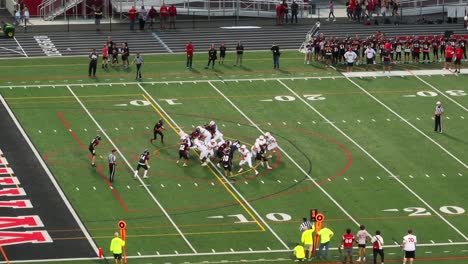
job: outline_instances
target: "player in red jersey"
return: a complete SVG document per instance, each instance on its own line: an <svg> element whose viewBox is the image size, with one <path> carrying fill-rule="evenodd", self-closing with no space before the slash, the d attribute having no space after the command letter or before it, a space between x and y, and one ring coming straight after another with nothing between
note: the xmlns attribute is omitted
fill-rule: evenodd
<svg viewBox="0 0 468 264"><path fill-rule="evenodd" d="M455 52L453 47L450 42L447 42L447 46L445 50L445 60L444 69L450 70L452 62L453 58Z"/></svg>
<svg viewBox="0 0 468 264"><path fill-rule="evenodd" d="M88 148L92 156L91 165L94 166L95 166L95 159L96 151L95 149L96 147L99 143L101 139L101 138L98 134L90 143L89 148Z"/></svg>
<svg viewBox="0 0 468 264"><path fill-rule="evenodd" d="M339 248L343 248L343 264L346 264L347 262L348 257L349 259L349 263L353 263L352 257L353 243L357 241L356 240L354 234L351 233L351 229L348 228L342 238L342 243Z"/></svg>
<svg viewBox="0 0 468 264"><path fill-rule="evenodd" d="M150 139L151 144L154 140L158 139L157 138L158 133L161 137L161 143L164 144L164 134L161 132L164 130L166 130L163 125L163 121L161 118L155 125L153 131L154 134L152 139Z"/></svg>

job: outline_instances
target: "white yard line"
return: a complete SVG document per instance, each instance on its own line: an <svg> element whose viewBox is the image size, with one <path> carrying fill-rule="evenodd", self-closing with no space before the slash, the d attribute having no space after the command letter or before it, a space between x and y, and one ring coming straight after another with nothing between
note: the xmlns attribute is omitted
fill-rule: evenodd
<svg viewBox="0 0 468 264"><path fill-rule="evenodd" d="M235 251L226 251L198 253L185 253L169 254L139 255L133 255L127 256L128 259L159 258L182 257L208 256L231 255L248 255L259 254L282 253L289 253L292 251L284 249L285 250L269 250ZM96 256L91 258L71 258L53 259L31 260L17 260L19 261L10 260L10 263L39 263L60 262L77 261L96 260L100 260ZM455 242L453 243L442 243L418 244L417 247L430 247L451 246L455 246L468 245L468 242ZM400 245L385 245L385 248L400 248ZM329 249L333 251L339 250L336 247L334 248ZM109 256L104 259L113 259L113 256ZM0 261L0 263L7 263L4 261ZM148 260L150 262L152 261Z"/></svg>
<svg viewBox="0 0 468 264"><path fill-rule="evenodd" d="M397 181L412 194L432 211L436 215L466 240L468 240L468 237L446 219L436 210L432 207L423 199L417 194L407 185L403 182L396 176L386 167L374 157L366 150L349 136L336 126L336 125L330 124L338 131L355 145L377 164L382 168L393 178ZM380 103L397 116L402 120L411 126L443 149L445 149L407 121L400 116L395 112L372 95L352 80L347 77L346 78L360 89ZM324 116L317 110L289 87L279 80L284 86L311 109L316 113L322 117L323 119L328 121L328 119ZM465 164L459 160L455 157L460 163Z"/></svg>
<svg viewBox="0 0 468 264"><path fill-rule="evenodd" d="M281 151L299 170L314 183L314 185L322 191L337 207L357 225L359 226L359 222L350 215L332 196L320 185L291 157L285 150L280 147L278 147ZM209 83L213 88L215 90L230 104L254 127L260 132L265 135L265 132L254 122L239 108L227 97L214 85L210 82ZM302 97L298 96L297 97L302 99ZM280 80L277 81L281 82Z"/></svg>
<svg viewBox="0 0 468 264"><path fill-rule="evenodd" d="M174 53L169 47L156 33L152 33L153 37L166 49L169 53Z"/></svg>
<svg viewBox="0 0 468 264"><path fill-rule="evenodd" d="M417 75L415 73L414 75L412 71L409 71L412 75L428 86L430 87L434 90L438 92L438 93L446 98L457 105L458 106L464 110L468 112L468 109L462 105L452 98L450 97L445 93L439 90L434 86L429 83Z"/></svg>
<svg viewBox="0 0 468 264"><path fill-rule="evenodd" d="M64 203L68 209L83 233L86 238L90 244L96 255L99 253L98 247L97 246L85 227L78 215L64 193L60 187L56 180L47 166L39 153L18 121L16 117L3 97L0 94L0 101L7 111L17 127L21 134L24 138L33 152L37 159L48 176L50 180L62 199Z"/></svg>
<svg viewBox="0 0 468 264"><path fill-rule="evenodd" d="M13 37L16 42L22 51L24 56L27 58L29 57L26 52L25 52L23 48L17 40L16 37Z"/></svg>
<svg viewBox="0 0 468 264"><path fill-rule="evenodd" d="M213 167L224 180L238 196L243 201L245 205L249 207L260 220L286 249L290 249L287 245L279 236L268 224L262 217L253 207L244 197L230 182L218 169L213 163ZM148 97L164 114L172 123L179 131L183 130L180 127L172 118L148 92L141 84L137 84L140 88Z"/></svg>
<svg viewBox="0 0 468 264"><path fill-rule="evenodd" d="M100 132L106 137L108 141L119 154L130 169L133 174L134 169L128 161L120 150L111 139L105 131L100 125L89 111L78 97L68 85L67 87L70 92L95 124L99 128ZM160 203L146 185L142 179L138 175L138 179L147 192L151 198L158 206L180 235L189 247L194 253L197 253L196 249L195 249L170 216Z"/></svg>

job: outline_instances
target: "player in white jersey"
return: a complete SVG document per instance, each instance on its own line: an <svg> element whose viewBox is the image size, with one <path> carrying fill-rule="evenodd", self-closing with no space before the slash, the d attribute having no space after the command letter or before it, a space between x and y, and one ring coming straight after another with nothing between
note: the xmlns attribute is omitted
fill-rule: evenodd
<svg viewBox="0 0 468 264"><path fill-rule="evenodd" d="M199 129L200 135L200 139L204 141L207 146L210 142L212 137L210 132L206 129L200 126L196 127Z"/></svg>
<svg viewBox="0 0 468 264"><path fill-rule="evenodd" d="M212 132L212 137L216 142L221 141L221 142L224 141L223 134L219 131L218 127L214 121L210 121L209 125L212 129L211 134Z"/></svg>
<svg viewBox="0 0 468 264"><path fill-rule="evenodd" d="M267 142L267 144L268 158L272 158L271 152L275 152L278 147L277 141L276 141L275 137L271 136L270 132L266 132L265 134L265 138Z"/></svg>
<svg viewBox="0 0 468 264"><path fill-rule="evenodd" d="M412 230L410 229L409 229L406 236L403 237L403 241L402 246L404 253L403 264L406 264L408 259L410 264L414 262L416 246L417 241L416 236L412 234Z"/></svg>
<svg viewBox="0 0 468 264"><path fill-rule="evenodd" d="M194 139L194 144L199 152L200 152L199 157L201 164L201 166L207 166L207 164L206 160L208 159L209 153L208 149L204 142L198 139Z"/></svg>
<svg viewBox="0 0 468 264"><path fill-rule="evenodd" d="M356 235L356 239L358 243L358 257L357 261L360 262L361 260L364 262L366 262L366 250L367 238L372 236L370 236L370 235L365 228L365 226L363 225L361 225L359 230Z"/></svg>
<svg viewBox="0 0 468 264"><path fill-rule="evenodd" d="M190 148L192 144L191 139L190 141L190 136L186 133L184 131L180 130L179 133L180 139L179 143L181 143L185 141L186 139L187 141L188 147Z"/></svg>
<svg viewBox="0 0 468 264"><path fill-rule="evenodd" d="M253 169L252 164L252 156L251 152L247 149L245 145L242 145L239 150L241 160L239 163L240 168L238 172L240 173L241 172L244 170L242 166L246 163L248 164L249 168ZM258 172L254 167L255 174L256 174L257 176Z"/></svg>

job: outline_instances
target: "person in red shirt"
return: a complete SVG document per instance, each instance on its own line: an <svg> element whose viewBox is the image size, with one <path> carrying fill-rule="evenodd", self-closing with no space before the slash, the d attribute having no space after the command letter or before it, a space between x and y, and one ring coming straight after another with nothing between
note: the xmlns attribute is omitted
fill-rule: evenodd
<svg viewBox="0 0 468 264"><path fill-rule="evenodd" d="M134 30L135 20L138 12L137 11L135 7L136 6L132 6L132 7L128 12L128 18L130 22L130 30L132 31Z"/></svg>
<svg viewBox="0 0 468 264"><path fill-rule="evenodd" d="M188 69L192 69L192 65L193 57L194 48L191 41L189 41L189 42L185 47L185 49L187 57L186 68Z"/></svg>
<svg viewBox="0 0 468 264"><path fill-rule="evenodd" d="M169 16L169 28L175 29L175 23L176 19L177 11L176 7L173 5L171 5L168 10Z"/></svg>
<svg viewBox="0 0 468 264"><path fill-rule="evenodd" d="M108 68L108 48L107 44L104 44L104 46L102 50L102 68Z"/></svg>
<svg viewBox="0 0 468 264"><path fill-rule="evenodd" d="M343 254L343 264L346 264L347 262L348 257L349 259L349 263L353 263L352 257L353 243L357 241L356 240L354 234L351 233L351 229L348 228L342 238L342 243L340 247L341 249L342 247L344 251Z"/></svg>
<svg viewBox="0 0 468 264"><path fill-rule="evenodd" d="M276 7L276 24L279 25L283 24L283 9L281 3L278 3Z"/></svg>
<svg viewBox="0 0 468 264"><path fill-rule="evenodd" d="M454 49L449 41L448 43L447 41L447 46L445 50L445 60L444 69L450 69L453 58L455 51L454 53Z"/></svg>
<svg viewBox="0 0 468 264"><path fill-rule="evenodd" d="M163 4L160 8L160 25L161 29L166 29L167 27L167 23L168 17L169 15L167 6L163 3Z"/></svg>
<svg viewBox="0 0 468 264"><path fill-rule="evenodd" d="M455 73L460 73L461 65L461 61L464 55L464 51L462 47L458 44L457 45L455 51Z"/></svg>

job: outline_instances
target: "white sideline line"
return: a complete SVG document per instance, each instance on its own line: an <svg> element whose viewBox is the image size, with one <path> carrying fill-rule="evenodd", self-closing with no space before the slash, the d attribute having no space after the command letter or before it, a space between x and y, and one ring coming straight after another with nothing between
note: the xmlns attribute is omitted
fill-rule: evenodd
<svg viewBox="0 0 468 264"><path fill-rule="evenodd" d="M29 57L26 52L25 52L23 48L17 40L16 37L13 37L13 38L18 45L22 51L24 56L27 58Z"/></svg>
<svg viewBox="0 0 468 264"><path fill-rule="evenodd" d="M0 94L0 100L2 104L5 108L14 122L21 134L26 141L49 178L55 188L59 194L61 198L73 217L93 249L96 255L98 255L99 251L97 246L85 227L81 221L81 220L67 198L49 169L41 157L39 153L20 124L12 111L7 103Z"/></svg>
<svg viewBox="0 0 468 264"><path fill-rule="evenodd" d="M459 230L447 220L436 210L432 207L423 199L410 188L402 181L397 177L387 168L375 158L361 146L341 130L333 124L332 124L338 131L352 142L368 156L382 168L393 178L397 181L418 199L426 206L433 211L434 214L436 215L466 240L468 240L468 237ZM423 135L437 145L447 153L453 157L462 164L467 167L464 163L454 156L439 144L426 135L394 111L384 104L379 100L352 80L350 78L346 77L353 84L372 98L378 102L388 110L412 127L417 131ZM298 98L302 101L317 113L320 113L301 97ZM287 88L297 96L297 94L291 89L285 85Z"/></svg>
<svg viewBox="0 0 468 264"><path fill-rule="evenodd" d="M468 109L459 103L455 100L439 90L434 86L429 83L417 75L412 73L413 72L409 71L415 77L425 84L430 87L434 90L436 91L441 95L454 103L460 107L464 110L468 112Z"/></svg>
<svg viewBox="0 0 468 264"><path fill-rule="evenodd" d="M289 248L287 245L266 222L261 216L250 204L242 195L218 169L216 165L212 164L215 169L222 178L224 179L225 183L229 185L233 191L235 191L237 195L241 198L245 205L247 205L256 215L269 230L287 250ZM140 88L148 97L166 116L174 125L177 129L182 130L178 124L173 120L171 116L167 114L167 113L153 97L148 92L141 84L137 84Z"/></svg>
<svg viewBox="0 0 468 264"><path fill-rule="evenodd" d="M332 196L321 186L293 159L285 150L280 147L278 147L287 158L307 177L313 182L315 186L321 190L341 211L351 219L355 224L359 226L359 222L350 215ZM210 82L208 82L219 94L239 112L244 118L250 122L253 127L254 127L263 134L265 134L265 132L254 122L240 109L227 97L215 86ZM278 82L282 83L279 79ZM299 96L301 99L303 98Z"/></svg>
<svg viewBox="0 0 468 264"><path fill-rule="evenodd" d="M156 38L157 41L170 53L174 53L169 47L156 33L152 33L153 37Z"/></svg>
<svg viewBox="0 0 468 264"><path fill-rule="evenodd" d="M21 88L29 88L52 87L50 86L58 87L62 86L64 87L71 86L69 87L76 86L82 87L85 86L99 86L120 85L127 84L125 85L147 84L177 84L190 83L192 84L200 82L200 83L215 82L236 82L245 81L249 82L254 81L275 81L279 79L282 80L310 80L321 79L346 78L343 76L333 76L321 77L312 76L308 77L291 77L273 78L275 77L267 78L261 78L239 79L227 79L219 80L221 79L203 80L197 80L175 81L163 81L131 82L123 82L101 83L86 83L62 84L58 84L50 85L52 84L30 85L8 85L0 86L0 89Z"/></svg>
<svg viewBox="0 0 468 264"><path fill-rule="evenodd" d="M190 253L168 254L141 255L132 255L126 257L129 259L156 258L181 257L207 256L226 255L244 255L272 253L290 253L292 250L281 249L279 250L269 250L247 251L234 251L214 252ZM33 263L56 262L78 261L95 260L99 260L99 257L94 257L90 258L71 258L53 259L31 260L17 260L19 261L10 260L10 263L28 263L35 262ZM418 247L430 247L449 246L468 245L468 242L455 242L453 243L418 244ZM385 248L399 248L402 246L396 245L385 245ZM114 259L110 256L103 259ZM334 251L338 248L329 248ZM4 261L0 261L0 263L7 263Z"/></svg>
<svg viewBox="0 0 468 264"><path fill-rule="evenodd" d="M102 134L107 138L109 142L113 147L119 153L123 160L128 166L133 173L133 168L120 150L115 144L96 120L78 97L68 85L67 88L91 119L99 129ZM197 252L176 224L172 219L167 212L156 198L146 185L142 179L138 175L138 179L152 199L159 207L166 217L171 223L186 243L194 253L198 253Z"/></svg>
<svg viewBox="0 0 468 264"><path fill-rule="evenodd" d="M25 55L23 53L18 51L3 47L0 47L0 49L2 49L15 53L22 55Z"/></svg>

